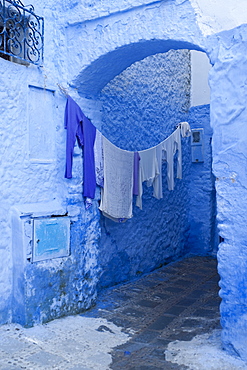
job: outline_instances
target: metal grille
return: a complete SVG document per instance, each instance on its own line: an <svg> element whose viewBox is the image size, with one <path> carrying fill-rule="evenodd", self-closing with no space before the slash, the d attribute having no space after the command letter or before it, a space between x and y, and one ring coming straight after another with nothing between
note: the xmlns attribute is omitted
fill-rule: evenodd
<svg viewBox="0 0 247 370"><path fill-rule="evenodd" d="M42 63L43 59L44 37L44 18L37 16L34 12L34 8L32 5L24 6L20 0L12 1L14 0L0 0L0 56L8 60L15 61L15 59L25 61L23 62L39 65Z"/></svg>

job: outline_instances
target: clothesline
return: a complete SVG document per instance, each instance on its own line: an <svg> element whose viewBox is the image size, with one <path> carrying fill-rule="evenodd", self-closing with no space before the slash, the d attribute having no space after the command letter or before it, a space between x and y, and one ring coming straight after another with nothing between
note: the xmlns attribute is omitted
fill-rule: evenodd
<svg viewBox="0 0 247 370"><path fill-rule="evenodd" d="M66 98L70 97L68 90L61 85L62 84L57 83L57 85L62 93ZM164 136L166 133L167 135L171 135L171 132L169 131L165 131L167 132L162 132ZM174 126L174 130L176 130L178 128L179 124L178 124ZM103 136L105 136L102 133L100 134ZM100 131L100 130L96 128L96 130ZM154 147L158 145L160 144L155 145ZM118 145L112 144L116 146ZM108 140L106 137L105 138ZM168 138L164 139L165 140ZM124 150L126 149L121 149ZM146 150L147 150L147 149L143 149ZM128 151L130 150L125 150ZM147 148L149 149L151 148Z"/></svg>
<svg viewBox="0 0 247 370"><path fill-rule="evenodd" d="M153 196L160 200L163 196L162 183L162 161L167 160L167 172L168 190L174 190L174 169L173 163L175 154L178 150L177 162L178 160L177 173L177 178L182 178L182 165L181 136L185 137L190 135L190 128L188 122L181 122L173 133L156 146L137 152L121 149L111 142L97 130L90 120L85 116L76 102L68 95L65 111L65 127L67 130L66 153L66 165L65 178L72 178L73 151L76 140L84 152L83 171L83 194L86 199L86 207L90 206L95 196L96 184L101 186L101 200L99 208L104 215L116 221L128 219L132 217L132 211L133 195L137 195L136 205L142 209L142 183L146 181L148 186L153 186L154 191Z"/></svg>
<svg viewBox="0 0 247 370"><path fill-rule="evenodd" d="M147 150L153 149L155 148L168 139L169 139L169 137L180 127L176 127L174 131L171 133L169 133L169 136L157 144L153 146L146 149L144 149L136 151L123 149L119 147L113 143L106 137L101 133L102 137L103 138L108 141L113 145L120 150L127 152L135 153L136 152L145 152ZM97 129L97 128L95 129L99 131L101 131ZM183 123L185 123L184 121ZM164 132L163 134L165 134Z"/></svg>

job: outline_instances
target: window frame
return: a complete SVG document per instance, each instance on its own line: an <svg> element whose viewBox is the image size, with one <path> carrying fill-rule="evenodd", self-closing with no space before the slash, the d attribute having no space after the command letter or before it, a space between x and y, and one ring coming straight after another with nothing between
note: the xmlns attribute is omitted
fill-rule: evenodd
<svg viewBox="0 0 247 370"><path fill-rule="evenodd" d="M38 16L34 13L34 9L32 5L25 7L20 0L0 0L0 57L7 60L27 65L30 63L38 65L41 65L43 61L44 41L44 21L43 17Z"/></svg>

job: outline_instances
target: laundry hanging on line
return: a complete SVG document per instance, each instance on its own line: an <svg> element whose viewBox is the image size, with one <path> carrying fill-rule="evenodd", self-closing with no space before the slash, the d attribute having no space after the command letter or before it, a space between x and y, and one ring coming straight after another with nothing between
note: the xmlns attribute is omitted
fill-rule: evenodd
<svg viewBox="0 0 247 370"><path fill-rule="evenodd" d="M83 148L84 155L83 168L83 194L85 198L86 209L90 207L95 196L96 184L101 187L101 200L99 208L105 216L117 222L122 222L132 217L132 211L133 195L137 195L136 205L142 209L142 195L143 191L142 186L143 182L147 182L147 186L153 186L153 196L160 200L163 196L162 181L162 163L165 159L167 163L167 181L169 190L174 190L174 155L178 151L177 162L177 178L182 178L182 164L181 137L187 137L191 135L190 125L186 122L179 123L177 129L167 138L155 147L146 150L135 152L128 151L118 148L102 135L91 122L83 113L77 103L68 95L65 111L65 127L67 130L66 153L66 165L65 178L72 178L73 150L77 139L79 147Z"/></svg>
<svg viewBox="0 0 247 370"><path fill-rule="evenodd" d="M77 139L78 146L84 150L83 173L84 184L83 191L84 196L92 199L95 197L96 183L95 167L94 148L95 139L96 133L96 129L89 119L85 116L76 102L68 95L65 111L65 129L67 129L66 150L66 161L65 178L69 179L72 178L72 173L73 157L74 147Z"/></svg>
<svg viewBox="0 0 247 370"><path fill-rule="evenodd" d="M133 189L133 184L134 152L123 150L117 147L104 137L103 138L104 171L104 185L101 191L101 200L99 209L101 210L104 215L116 221L120 219L128 219L132 217Z"/></svg>
<svg viewBox="0 0 247 370"><path fill-rule="evenodd" d="M140 158L139 181L139 190L136 202L137 206L142 209L142 201L141 199L143 190L142 189L142 183L146 182L147 186L153 186L153 196L158 199L163 198L162 179L162 162L165 160L167 163L167 182L169 190L174 190L174 155L178 150L178 154L177 161L178 162L177 169L177 178L182 179L182 161L181 140L181 136L180 125L169 137L162 142L156 146L146 150L139 151Z"/></svg>

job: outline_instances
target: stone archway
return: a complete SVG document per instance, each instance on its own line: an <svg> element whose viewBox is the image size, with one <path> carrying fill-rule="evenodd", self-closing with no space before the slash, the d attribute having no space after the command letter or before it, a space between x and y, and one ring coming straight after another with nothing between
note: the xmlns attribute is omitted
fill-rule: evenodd
<svg viewBox="0 0 247 370"><path fill-rule="evenodd" d="M247 320L247 301L246 294L247 284L246 280L247 264L246 236L247 178L244 162L247 156L246 142L247 136L245 125L247 116L246 103L246 79L245 75L246 67L247 30L244 26L232 31L224 32L214 37L204 38L197 26L193 10L187 1L179 5L172 2L157 1L154 5L137 7L126 12L121 12L87 22L74 24L68 28L69 51L71 60L68 76L72 86L76 86L81 97L97 99L98 92L114 77L134 62L142 59L146 56L166 51L172 48L178 49L183 48L205 51L214 65L210 76L211 94L211 123L214 130L213 143L213 170L217 180L217 208L220 234L224 241L220 246L218 257L221 280L221 296L223 300L221 307L221 312L223 331L223 341L227 349L240 355L243 359L247 360L246 340Z"/></svg>
<svg viewBox="0 0 247 370"><path fill-rule="evenodd" d="M110 14L111 15L84 22L76 22L67 29L68 51L70 58L68 73L68 78L72 86L76 87L80 95L86 98L91 98L96 97L98 92L104 87L106 83L112 79L136 61L141 60L150 55L165 52L171 49L193 49L207 52L207 43L196 23L194 11L188 2L179 5L172 2L158 1L149 5L144 5L138 6L126 11Z"/></svg>

